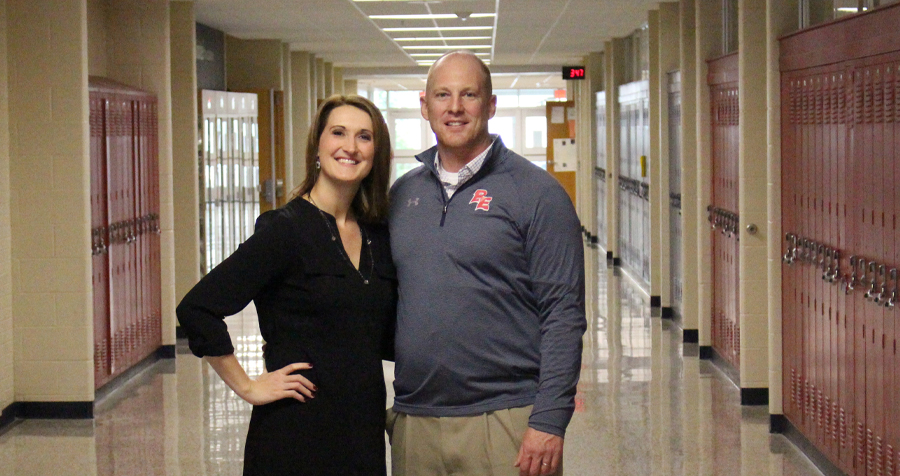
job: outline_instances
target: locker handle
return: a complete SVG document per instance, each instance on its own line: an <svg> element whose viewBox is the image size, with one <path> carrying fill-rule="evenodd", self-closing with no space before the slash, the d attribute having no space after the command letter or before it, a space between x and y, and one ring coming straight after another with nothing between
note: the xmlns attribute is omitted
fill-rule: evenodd
<svg viewBox="0 0 900 476"><path fill-rule="evenodd" d="M867 300L871 300L874 296L877 278L876 276L877 266L878 264L874 261L870 261L868 265L868 270L866 274L866 283L870 285L869 289L867 291L864 296ZM868 277L871 272L871 278Z"/></svg>
<svg viewBox="0 0 900 476"><path fill-rule="evenodd" d="M854 290L857 283L858 283L857 278L856 272L857 262L857 258L854 254L849 260L851 272L846 279L845 295L848 295Z"/></svg>
<svg viewBox="0 0 900 476"><path fill-rule="evenodd" d="M887 292L887 275L886 266L883 264L881 264L878 269L878 274L881 278L881 284L880 289L878 293L873 295L872 300L877 304L881 302Z"/></svg>

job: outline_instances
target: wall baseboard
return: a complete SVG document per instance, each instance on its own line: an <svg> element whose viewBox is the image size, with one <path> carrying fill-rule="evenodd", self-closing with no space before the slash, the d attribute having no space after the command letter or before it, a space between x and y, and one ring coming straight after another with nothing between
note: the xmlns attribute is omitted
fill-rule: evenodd
<svg viewBox="0 0 900 476"><path fill-rule="evenodd" d="M90 401L84 402L17 402L17 406L16 417L24 419L92 419L94 415L94 403Z"/></svg>
<svg viewBox="0 0 900 476"><path fill-rule="evenodd" d="M683 343L699 343L699 329L683 329L682 334L683 332Z"/></svg>
<svg viewBox="0 0 900 476"><path fill-rule="evenodd" d="M785 415L770 415L770 433L776 433L781 434L794 445L826 476L848 476L841 469L830 460L814 445L787 419Z"/></svg>

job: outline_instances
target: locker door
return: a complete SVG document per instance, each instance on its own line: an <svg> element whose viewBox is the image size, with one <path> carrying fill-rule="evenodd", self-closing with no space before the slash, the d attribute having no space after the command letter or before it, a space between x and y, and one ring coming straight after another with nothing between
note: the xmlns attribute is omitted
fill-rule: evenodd
<svg viewBox="0 0 900 476"><path fill-rule="evenodd" d="M94 324L94 374L95 386L105 383L110 375L109 294L109 281L108 252L109 240L107 215L108 197L106 170L106 143L105 139L107 103L103 97L95 93L90 93L90 128L91 134L90 143L92 247L92 277Z"/></svg>

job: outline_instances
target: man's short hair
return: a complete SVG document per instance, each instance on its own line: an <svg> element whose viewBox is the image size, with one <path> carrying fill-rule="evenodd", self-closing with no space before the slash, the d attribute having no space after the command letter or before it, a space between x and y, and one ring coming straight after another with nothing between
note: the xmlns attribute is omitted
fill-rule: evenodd
<svg viewBox="0 0 900 476"><path fill-rule="evenodd" d="M461 49L447 52L435 61L429 68L426 83L426 91L430 89L432 72L437 65L445 58L452 55L464 55L475 59L480 67L483 77L482 88L486 93L489 98L492 94L492 87L491 72L485 63L473 52L469 50Z"/></svg>

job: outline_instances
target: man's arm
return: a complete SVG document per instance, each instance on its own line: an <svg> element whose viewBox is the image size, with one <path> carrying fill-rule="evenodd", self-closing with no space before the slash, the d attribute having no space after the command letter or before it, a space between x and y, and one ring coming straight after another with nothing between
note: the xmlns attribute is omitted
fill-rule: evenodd
<svg viewBox="0 0 900 476"><path fill-rule="evenodd" d="M580 224L570 199L561 186L555 185L545 188L535 201L534 213L526 237L526 250L530 275L537 298L541 327L541 356L539 389L517 462L521 475L553 474L561 461L565 430L574 411L574 398L581 367L582 337L586 329L583 245L579 231Z"/></svg>

